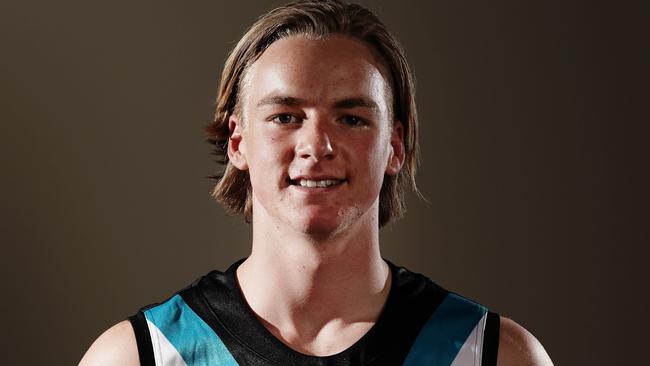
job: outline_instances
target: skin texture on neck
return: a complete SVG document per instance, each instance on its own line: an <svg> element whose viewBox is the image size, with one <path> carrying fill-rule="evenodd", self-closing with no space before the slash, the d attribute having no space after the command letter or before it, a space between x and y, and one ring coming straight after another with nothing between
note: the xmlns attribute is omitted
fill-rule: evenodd
<svg viewBox="0 0 650 366"><path fill-rule="evenodd" d="M348 230L334 238L318 241L304 234L289 235L278 228L273 221L255 217L252 255L237 269L237 277L244 296L253 311L264 326L277 338L298 352L321 356L339 353L352 345L373 326L381 311L389 293L391 283L389 267L380 256L376 221L370 218L370 225L360 220Z"/></svg>

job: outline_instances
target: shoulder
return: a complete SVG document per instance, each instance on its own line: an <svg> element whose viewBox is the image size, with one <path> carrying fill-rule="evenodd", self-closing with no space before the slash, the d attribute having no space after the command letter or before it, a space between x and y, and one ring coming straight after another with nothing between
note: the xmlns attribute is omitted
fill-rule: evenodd
<svg viewBox="0 0 650 366"><path fill-rule="evenodd" d="M526 329L509 318L501 317L500 323L499 342L497 365L502 366L519 365L542 366L553 365L552 361L539 341Z"/></svg>
<svg viewBox="0 0 650 366"><path fill-rule="evenodd" d="M125 320L113 326L100 335L90 347L80 362L78 366L108 365L139 366L140 364L136 340L133 328L129 321Z"/></svg>

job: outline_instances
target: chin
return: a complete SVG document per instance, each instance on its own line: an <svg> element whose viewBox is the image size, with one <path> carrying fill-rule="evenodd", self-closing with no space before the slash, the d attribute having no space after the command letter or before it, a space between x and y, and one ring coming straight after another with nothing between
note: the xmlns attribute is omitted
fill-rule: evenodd
<svg viewBox="0 0 650 366"><path fill-rule="evenodd" d="M330 238L340 233L350 226L358 215L345 214L345 212L323 212L319 210L316 212L297 212L292 221L297 226L294 226L297 231L318 239L323 239Z"/></svg>
<svg viewBox="0 0 650 366"><path fill-rule="evenodd" d="M303 218L296 229L301 232L310 236L317 238L323 238L330 237L341 230L341 224L330 219L326 219L318 218L311 220L306 220Z"/></svg>

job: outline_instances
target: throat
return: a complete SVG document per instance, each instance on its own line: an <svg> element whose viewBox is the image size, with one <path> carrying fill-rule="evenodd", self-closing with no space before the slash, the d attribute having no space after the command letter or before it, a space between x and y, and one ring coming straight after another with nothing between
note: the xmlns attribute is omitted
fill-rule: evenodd
<svg viewBox="0 0 650 366"><path fill-rule="evenodd" d="M342 319L336 319L318 329L298 329L288 326L279 329L271 324L264 324L267 329L279 340L293 350L308 355L322 357L329 356L343 352L351 347L366 335L370 330L374 326L375 322L365 322L347 323Z"/></svg>
<svg viewBox="0 0 650 366"><path fill-rule="evenodd" d="M378 319L388 298L392 282L389 266L380 257L380 262L377 266L350 268L343 262L326 263L314 268L301 263L287 264L279 267L266 265L251 256L237 270L237 275L244 298L261 324L278 339L291 348L301 353L318 356L325 356L341 352L353 345L369 331ZM259 268L267 268L260 272Z"/></svg>

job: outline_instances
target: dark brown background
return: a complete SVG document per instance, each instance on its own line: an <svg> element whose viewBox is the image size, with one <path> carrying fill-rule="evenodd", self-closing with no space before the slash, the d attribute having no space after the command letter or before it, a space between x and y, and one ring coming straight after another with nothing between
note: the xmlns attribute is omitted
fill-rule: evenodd
<svg viewBox="0 0 650 366"><path fill-rule="evenodd" d="M423 157L418 182L429 204L410 198L408 217L382 233L383 255L520 322L541 340L557 365L641 364L647 359L649 206L645 160L648 116L647 41L647 8L624 2L606 6L593 2L363 1L380 15L403 43L417 76ZM250 229L238 219L229 217L208 197L209 181L204 178L216 169L201 130L210 117L217 81L226 54L253 19L279 2L157 1L62 1L4 1L0 6L1 83L0 212L2 287L2 324L3 364L60 365L76 363L90 343L106 328L136 311L140 306L161 300L212 268L223 269L249 251Z"/></svg>

